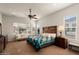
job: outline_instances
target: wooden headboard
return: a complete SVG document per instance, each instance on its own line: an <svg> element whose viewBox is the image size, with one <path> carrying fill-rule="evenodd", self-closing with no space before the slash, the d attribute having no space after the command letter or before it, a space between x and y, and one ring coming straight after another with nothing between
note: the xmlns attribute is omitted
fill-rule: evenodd
<svg viewBox="0 0 79 59"><path fill-rule="evenodd" d="M43 33L56 33L57 35L57 26L46 26L48 27L43 27Z"/></svg>

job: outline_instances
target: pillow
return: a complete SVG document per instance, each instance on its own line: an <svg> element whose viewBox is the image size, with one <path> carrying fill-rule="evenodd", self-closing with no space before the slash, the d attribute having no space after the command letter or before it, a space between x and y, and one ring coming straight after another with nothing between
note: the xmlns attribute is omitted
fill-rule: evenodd
<svg viewBox="0 0 79 59"><path fill-rule="evenodd" d="M43 33L43 36L46 37L51 37L55 38L56 36L56 34L54 33Z"/></svg>
<svg viewBox="0 0 79 59"><path fill-rule="evenodd" d="M43 36L46 36L44 37L48 36L48 33L43 33Z"/></svg>
<svg viewBox="0 0 79 59"><path fill-rule="evenodd" d="M56 36L56 34L49 34L48 37L51 37L55 38Z"/></svg>

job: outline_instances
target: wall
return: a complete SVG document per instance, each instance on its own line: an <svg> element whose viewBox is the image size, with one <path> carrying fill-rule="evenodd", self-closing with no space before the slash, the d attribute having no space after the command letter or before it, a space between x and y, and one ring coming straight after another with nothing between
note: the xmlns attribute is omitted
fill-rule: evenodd
<svg viewBox="0 0 79 59"><path fill-rule="evenodd" d="M78 23L79 22L79 4L74 4L76 5L73 5L69 7L64 9L51 14L45 17L41 18L38 22L38 27L40 27L41 28L41 32L42 32L42 27L47 26L55 26L53 25L62 26L63 25L64 27L64 20L65 16L76 16L77 20L77 21ZM77 35L77 39L73 39L76 40L78 42L79 42L79 38L78 40L79 36L79 25L77 22ZM63 30L63 35L65 38L64 32ZM72 41L74 40L70 39L68 40Z"/></svg>
<svg viewBox="0 0 79 59"><path fill-rule="evenodd" d="M8 41L16 40L13 38L15 37L13 33L13 28L14 30L13 26L13 23L16 22L17 23L21 23L26 24L27 23L27 19L25 18L18 17L6 15L2 15L2 34L4 35L8 35Z"/></svg>
<svg viewBox="0 0 79 59"><path fill-rule="evenodd" d="M2 23L2 14L0 14L0 23Z"/></svg>

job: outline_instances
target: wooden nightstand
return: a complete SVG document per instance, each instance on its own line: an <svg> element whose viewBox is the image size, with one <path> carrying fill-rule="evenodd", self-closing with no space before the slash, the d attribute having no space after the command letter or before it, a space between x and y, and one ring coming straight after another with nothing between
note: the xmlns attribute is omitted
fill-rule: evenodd
<svg viewBox="0 0 79 59"><path fill-rule="evenodd" d="M66 47L67 49L68 43L67 39L66 39L62 37L56 37L55 41L55 45L61 47L65 49Z"/></svg>

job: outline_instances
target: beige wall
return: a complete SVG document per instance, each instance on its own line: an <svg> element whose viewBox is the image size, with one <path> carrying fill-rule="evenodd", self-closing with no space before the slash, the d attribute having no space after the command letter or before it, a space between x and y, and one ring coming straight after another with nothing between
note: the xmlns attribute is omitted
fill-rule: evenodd
<svg viewBox="0 0 79 59"><path fill-rule="evenodd" d="M45 17L41 18L39 22L38 21L38 25L41 29L43 26L55 26L53 25L62 26L63 25L64 27L64 22L65 16L76 16L77 22L77 39L74 39L75 40L78 42L79 42L79 38L78 40L79 36L79 23L78 25L79 19L79 4L74 4L76 5L73 5L69 7L54 13ZM64 34L64 30L63 32L63 36L66 37ZM73 41L73 39L70 39L68 40Z"/></svg>

